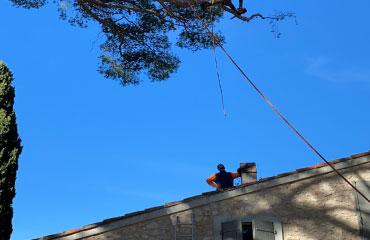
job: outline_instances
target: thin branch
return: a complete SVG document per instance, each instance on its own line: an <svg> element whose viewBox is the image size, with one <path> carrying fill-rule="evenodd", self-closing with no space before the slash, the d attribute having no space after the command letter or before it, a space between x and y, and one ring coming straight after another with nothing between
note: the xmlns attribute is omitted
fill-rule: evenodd
<svg viewBox="0 0 370 240"><path fill-rule="evenodd" d="M162 16L166 16L167 12L172 18L174 18L182 22L186 22L187 20L184 18L176 14L169 8L167 7L169 6L166 6L163 0L159 0L156 2L159 2L162 7L166 10L165 14Z"/></svg>
<svg viewBox="0 0 370 240"><path fill-rule="evenodd" d="M228 8L223 5L221 5L221 6L223 10L228 12L234 15L232 18L236 18L235 17L247 22L248 22L255 18L260 18L264 20L267 19L274 19L271 17L264 17L262 14L258 13L254 14L249 17L247 17L243 16L232 10Z"/></svg>
<svg viewBox="0 0 370 240"><path fill-rule="evenodd" d="M178 6L184 6L182 7L188 6L188 0L163 0L163 2L167 2L173 5ZM193 4L198 5L200 5L206 3L210 3L210 1L208 0L190 0ZM223 1L221 0L217 1L219 2Z"/></svg>
<svg viewBox="0 0 370 240"><path fill-rule="evenodd" d="M107 4L99 0L82 0L82 1L92 3L105 8L114 9L124 9L128 11L133 11L138 12L151 14L156 16L160 18L162 17L160 13L159 14L159 10L157 11L145 9L137 8L131 6L120 4ZM78 1L80 4L81 0Z"/></svg>
<svg viewBox="0 0 370 240"><path fill-rule="evenodd" d="M105 26L106 25L103 19L100 18L95 14L86 6L84 1L86 0L77 0L78 3L85 12L101 24Z"/></svg>

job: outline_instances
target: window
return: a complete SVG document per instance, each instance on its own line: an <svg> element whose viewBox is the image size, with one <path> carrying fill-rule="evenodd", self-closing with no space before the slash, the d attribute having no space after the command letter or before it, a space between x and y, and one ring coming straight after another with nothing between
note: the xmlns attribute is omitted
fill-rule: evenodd
<svg viewBox="0 0 370 240"><path fill-rule="evenodd" d="M363 239L370 239L370 204L360 195L356 192L355 193L356 197L355 198L356 202L356 206L358 213L359 222L360 228L360 233ZM370 196L370 182L355 182L355 185L358 190L362 192L365 196L369 198Z"/></svg>
<svg viewBox="0 0 370 240"><path fill-rule="evenodd" d="M231 221L222 223L222 239L225 240L242 240L242 225L241 221L238 220L235 220Z"/></svg>
<svg viewBox="0 0 370 240"><path fill-rule="evenodd" d="M253 240L253 232L252 223L248 222L246 223L242 223L242 239L245 240Z"/></svg>
<svg viewBox="0 0 370 240"><path fill-rule="evenodd" d="M269 217L239 217L225 217L220 219L216 222L221 222L220 236L215 236L215 239L220 240L283 240L281 222L277 219Z"/></svg>

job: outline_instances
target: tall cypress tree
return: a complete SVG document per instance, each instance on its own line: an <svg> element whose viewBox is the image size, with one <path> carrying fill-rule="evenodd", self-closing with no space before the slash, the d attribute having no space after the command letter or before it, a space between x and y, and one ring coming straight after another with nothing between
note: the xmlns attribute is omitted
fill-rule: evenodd
<svg viewBox="0 0 370 240"><path fill-rule="evenodd" d="M15 193L15 188L16 172L18 168L18 158L22 150L21 141L18 135L15 113L13 109L15 93L14 87L12 85L13 78L12 74L5 64L0 60L0 240L9 240L12 232L12 223L13 211L12 204Z"/></svg>

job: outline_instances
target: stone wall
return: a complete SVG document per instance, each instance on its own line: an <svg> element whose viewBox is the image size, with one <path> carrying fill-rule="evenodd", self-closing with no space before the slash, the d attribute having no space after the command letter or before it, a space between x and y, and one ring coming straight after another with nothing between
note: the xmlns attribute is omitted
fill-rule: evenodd
<svg viewBox="0 0 370 240"><path fill-rule="evenodd" d="M83 239L90 240L124 240L139 240L143 239L166 240L173 240L175 217L179 215L180 221L189 222L193 213L195 217L195 240L212 240L220 239L220 233L214 219L222 217L245 216L265 216L280 219L282 224L284 240L333 239L360 239L359 232L359 225L355 202L355 193L336 173L329 173L307 179L285 184L212 203L178 213L157 218L116 229ZM340 171L349 181L370 181L370 162L359 166L349 168Z"/></svg>

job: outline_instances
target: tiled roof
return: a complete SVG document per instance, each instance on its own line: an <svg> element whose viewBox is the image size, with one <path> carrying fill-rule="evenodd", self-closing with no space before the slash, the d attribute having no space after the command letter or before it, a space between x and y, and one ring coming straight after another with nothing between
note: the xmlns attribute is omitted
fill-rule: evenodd
<svg viewBox="0 0 370 240"><path fill-rule="evenodd" d="M154 207L150 208L140 211L129 213L123 216L107 219L100 222L88 225L83 227L70 230L58 234L48 235L38 239L41 240L48 240L60 238L64 236L94 228L106 224L121 220L142 214L144 214L158 210L171 207L177 205L198 199L206 196L213 195L220 193L220 191L212 191L208 192L205 192L200 195L195 196L183 199L184 200L167 203L161 206ZM321 164L316 164L310 167L301 168L290 172L279 174L276 176L265 178L260 179L257 181L239 185L237 187L227 190L223 191L223 192L227 191L231 191L253 185L284 177L302 172L327 166L327 163L319 163ZM362 153L353 155L349 157L334 160L330 161L331 164L335 164L361 157L370 155L370 151Z"/></svg>

